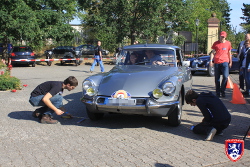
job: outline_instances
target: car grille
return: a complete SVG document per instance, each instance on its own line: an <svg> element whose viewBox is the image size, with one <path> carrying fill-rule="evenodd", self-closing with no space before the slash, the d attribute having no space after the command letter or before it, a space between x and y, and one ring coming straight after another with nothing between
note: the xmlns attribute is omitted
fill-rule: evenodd
<svg viewBox="0 0 250 167"><path fill-rule="evenodd" d="M144 98L133 98L131 99L136 99L136 105L145 105L146 103L146 99ZM109 97L101 97L97 99L97 104L104 104L106 98L111 98Z"/></svg>

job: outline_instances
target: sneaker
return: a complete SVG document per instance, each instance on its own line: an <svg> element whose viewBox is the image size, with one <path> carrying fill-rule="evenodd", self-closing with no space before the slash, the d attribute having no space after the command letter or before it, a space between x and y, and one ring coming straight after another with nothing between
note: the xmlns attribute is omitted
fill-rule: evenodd
<svg viewBox="0 0 250 167"><path fill-rule="evenodd" d="M244 94L244 97L249 97L249 94Z"/></svg>
<svg viewBox="0 0 250 167"><path fill-rule="evenodd" d="M53 120L50 115L44 114L41 119L40 122L43 124L56 124L59 122L57 120Z"/></svg>
<svg viewBox="0 0 250 167"><path fill-rule="evenodd" d="M32 114L33 117L36 118L40 118L41 120L43 113L45 113L47 111L48 107L46 106L42 106L44 107L37 108Z"/></svg>
<svg viewBox="0 0 250 167"><path fill-rule="evenodd" d="M39 110L40 109L36 109L32 114L33 117L35 118L39 118L41 114Z"/></svg>
<svg viewBox="0 0 250 167"><path fill-rule="evenodd" d="M242 92L243 96L244 95L250 94L246 91Z"/></svg>
<svg viewBox="0 0 250 167"><path fill-rule="evenodd" d="M90 71L90 73L93 73L93 71Z"/></svg>
<svg viewBox="0 0 250 167"><path fill-rule="evenodd" d="M207 137L205 140L205 141L209 141L213 140L213 138L217 131L215 128L212 128Z"/></svg>
<svg viewBox="0 0 250 167"><path fill-rule="evenodd" d="M223 136L223 131L219 132L221 133L216 133L216 135Z"/></svg>

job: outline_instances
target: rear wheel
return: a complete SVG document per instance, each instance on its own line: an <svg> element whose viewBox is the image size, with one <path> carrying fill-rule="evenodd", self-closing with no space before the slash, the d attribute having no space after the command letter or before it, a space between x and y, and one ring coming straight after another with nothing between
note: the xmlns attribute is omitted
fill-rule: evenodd
<svg viewBox="0 0 250 167"><path fill-rule="evenodd" d="M174 110L168 117L168 125L172 126L176 126L180 125L181 121L182 109L182 96L180 92L179 99L179 103Z"/></svg>
<svg viewBox="0 0 250 167"><path fill-rule="evenodd" d="M208 68L208 72L207 73L209 77L213 77L214 75L214 67L211 67L209 64Z"/></svg>
<svg viewBox="0 0 250 167"><path fill-rule="evenodd" d="M86 111L87 109L87 114L90 120L95 121L102 119L104 115L104 113L96 113L90 112L87 108Z"/></svg>
<svg viewBox="0 0 250 167"><path fill-rule="evenodd" d="M34 63L33 62L32 67L35 67L36 65L36 63Z"/></svg>
<svg viewBox="0 0 250 167"><path fill-rule="evenodd" d="M47 61L47 65L50 66L51 66L52 62L51 61Z"/></svg>

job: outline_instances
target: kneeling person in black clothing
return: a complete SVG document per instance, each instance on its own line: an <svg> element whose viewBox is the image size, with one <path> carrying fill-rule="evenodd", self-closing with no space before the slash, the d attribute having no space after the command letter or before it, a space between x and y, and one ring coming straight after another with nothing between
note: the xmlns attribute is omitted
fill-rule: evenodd
<svg viewBox="0 0 250 167"><path fill-rule="evenodd" d="M61 115L65 113L65 109L62 107L63 103L62 104L63 99L62 94L64 89L66 89L69 91L73 90L78 84L77 80L74 76L70 76L62 82L60 81L48 81L41 84L36 87L31 93L31 95L29 101L32 106L41 106L43 107L37 109L33 112L32 116L36 118L39 118L41 123L48 124L54 124L58 123L58 121L52 119L52 115L54 112L58 115Z"/></svg>
<svg viewBox="0 0 250 167"><path fill-rule="evenodd" d="M197 106L203 114L204 118L201 123L193 127L193 132L197 134L203 134L207 135L206 141L212 140L215 134L222 134L223 130L227 128L229 125L231 121L231 116L227 109L221 100L210 92L208 93L203 92L199 94L197 93L193 90L189 90L185 95L185 99L186 103L191 105L192 106Z"/></svg>

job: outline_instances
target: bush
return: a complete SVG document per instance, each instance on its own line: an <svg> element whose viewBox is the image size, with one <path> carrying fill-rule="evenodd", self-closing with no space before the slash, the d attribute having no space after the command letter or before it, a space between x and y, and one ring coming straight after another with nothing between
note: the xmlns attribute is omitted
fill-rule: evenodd
<svg viewBox="0 0 250 167"><path fill-rule="evenodd" d="M0 91L3 91L15 89L20 90L21 88L21 82L18 78L11 76L10 77L10 72L8 67L2 63L0 63L1 71L2 71L0 75Z"/></svg>

